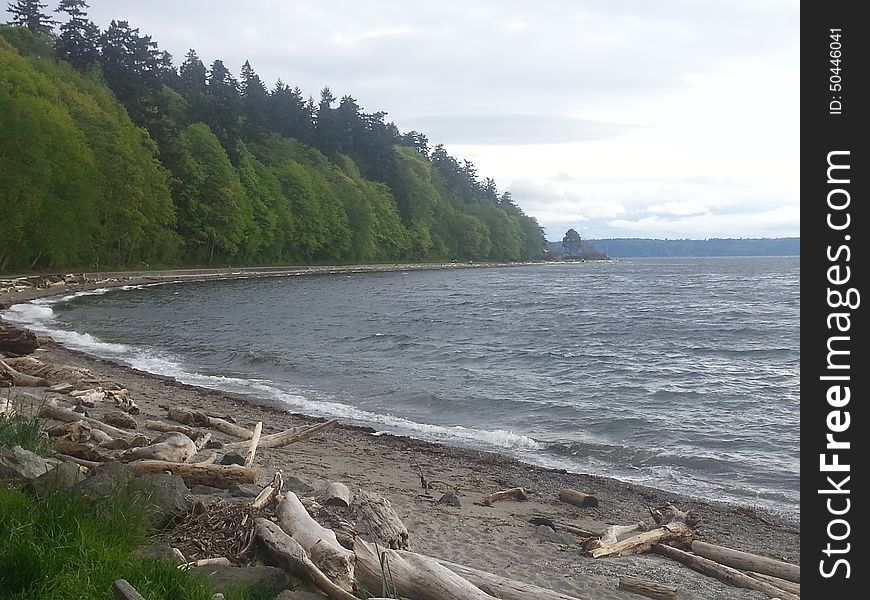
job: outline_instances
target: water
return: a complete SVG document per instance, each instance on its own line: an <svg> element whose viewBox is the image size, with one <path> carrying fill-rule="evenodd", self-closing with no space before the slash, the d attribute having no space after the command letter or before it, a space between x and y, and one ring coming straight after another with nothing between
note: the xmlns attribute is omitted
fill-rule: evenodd
<svg viewBox="0 0 870 600"><path fill-rule="evenodd" d="M508 453L530 463L604 475L707 498L762 507L795 518L799 513L799 258L626 259L612 263L552 265L506 268L236 280L103 290L13 307L3 317L28 324L73 347L194 384L243 393L288 409L444 443Z"/></svg>

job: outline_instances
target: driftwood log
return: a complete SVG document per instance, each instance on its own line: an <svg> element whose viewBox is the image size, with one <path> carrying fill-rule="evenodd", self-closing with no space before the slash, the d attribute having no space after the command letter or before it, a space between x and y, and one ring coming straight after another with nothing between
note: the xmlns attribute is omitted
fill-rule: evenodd
<svg viewBox="0 0 870 600"><path fill-rule="evenodd" d="M30 375L17 370L3 360L0 360L0 376L4 380L9 382L12 386L31 387L48 387L50 384L46 379Z"/></svg>
<svg viewBox="0 0 870 600"><path fill-rule="evenodd" d="M142 447L134 448L122 454L120 458L121 462L130 462L145 459L183 463L197 454L196 444L188 437L181 433L170 433L163 441Z"/></svg>
<svg viewBox="0 0 870 600"><path fill-rule="evenodd" d="M145 600L143 596L128 582L124 579L120 579L113 582L112 591L114 600Z"/></svg>
<svg viewBox="0 0 870 600"><path fill-rule="evenodd" d="M597 497L586 493L571 489L564 489L559 492L558 496L559 500L579 507L597 507L599 504Z"/></svg>
<svg viewBox="0 0 870 600"><path fill-rule="evenodd" d="M334 427L339 423L334 419L324 422L309 426L297 427L273 434L262 435L259 441L258 448L278 448L309 439L315 435L322 433ZM224 449L231 450L242 449L248 447L248 443L243 441L238 442L230 442L224 445Z"/></svg>
<svg viewBox="0 0 870 600"><path fill-rule="evenodd" d="M73 441L63 438L58 438L54 443L54 450L58 453L89 461L100 462L107 462L115 459L116 456L106 450L87 443Z"/></svg>
<svg viewBox="0 0 870 600"><path fill-rule="evenodd" d="M237 465L221 465L196 463L192 464L171 462L158 460L145 460L133 463L133 475L138 476L154 473L168 472L181 477L189 485L205 485L228 490L234 483L256 483L259 478L259 470L255 468L247 468Z"/></svg>
<svg viewBox="0 0 870 600"><path fill-rule="evenodd" d="M76 385L97 381L93 373L87 369L63 365L56 365L45 363L32 357L27 356L5 360L8 366L22 373L47 380L51 384L57 384L68 383Z"/></svg>
<svg viewBox="0 0 870 600"><path fill-rule="evenodd" d="M690 541L694 531L683 522L676 521L652 530L643 532L613 543L604 543L598 542L598 546L587 550L587 554L594 558L617 557L633 555L650 551L654 545L659 545L667 542L680 541L685 542Z"/></svg>
<svg viewBox="0 0 870 600"><path fill-rule="evenodd" d="M168 418L183 424L198 427L211 427L229 435L246 440L252 439L253 431L230 422L222 418L210 416L203 412L181 407L170 407L168 410Z"/></svg>
<svg viewBox="0 0 870 600"><path fill-rule="evenodd" d="M770 598L778 598L782 600L799 600L799 596L788 592L766 582L755 579L735 569L718 563L712 560L689 553L667 545L657 544L653 546L653 551L683 564L692 569L733 586L760 591Z"/></svg>
<svg viewBox="0 0 870 600"><path fill-rule="evenodd" d="M618 589L625 590L640 595L659 600L677 600L677 587L632 577L624 576L619 579Z"/></svg>
<svg viewBox="0 0 870 600"><path fill-rule="evenodd" d="M791 564L762 556L696 540L692 544L692 551L700 556L737 569L746 570L787 580L796 583L800 582L800 566Z"/></svg>
<svg viewBox="0 0 870 600"><path fill-rule="evenodd" d="M21 356L33 353L38 347L37 336L30 330L19 328L4 322L0 322L0 356L4 355L11 356Z"/></svg>
<svg viewBox="0 0 870 600"><path fill-rule="evenodd" d="M344 484L340 482L331 482L327 487L323 497L323 504L326 506L331 506L346 507L350 506L351 500L351 493L348 487Z"/></svg>
<svg viewBox="0 0 870 600"><path fill-rule="evenodd" d="M374 541L387 547L393 549L410 550L410 536L406 527L392 507L388 500L376 494L359 489L353 497L351 504L357 525L357 530L371 535Z"/></svg>
<svg viewBox="0 0 870 600"><path fill-rule="evenodd" d="M201 433L191 427L183 425L175 425L166 423L161 421L151 420L146 420L143 426L147 429L167 433L175 432L182 433L195 440L201 437Z"/></svg>
<svg viewBox="0 0 870 600"><path fill-rule="evenodd" d="M133 430L138 428L138 424L136 420L128 414L122 411L111 411L101 416L101 421L110 425L128 430Z"/></svg>
<svg viewBox="0 0 870 600"><path fill-rule="evenodd" d="M102 430L114 438L121 438L127 440L131 440L137 437L137 434L106 424L96 419L90 417L84 416L80 413L58 406L51 404L44 404L39 409L38 416L64 422L71 422L80 420L84 420L93 428Z"/></svg>
<svg viewBox="0 0 870 600"><path fill-rule="evenodd" d="M485 506L490 506L494 503L503 500L508 499L520 501L524 501L528 500L528 492L524 488L518 487L496 492L485 497L479 502L480 505Z"/></svg>
<svg viewBox="0 0 870 600"><path fill-rule="evenodd" d="M800 596L800 584L775 577L755 572L747 571L746 574L753 578L770 584L785 591Z"/></svg>
<svg viewBox="0 0 870 600"><path fill-rule="evenodd" d="M310 516L295 494L287 491L284 499L278 505L275 512L280 528L297 541L320 571L339 587L348 592L352 592L354 588L355 569L356 559L354 553L341 546L332 530L323 527Z"/></svg>
<svg viewBox="0 0 870 600"><path fill-rule="evenodd" d="M466 566L438 559L438 562L491 596L504 600L579 600L578 598L543 588L530 584L510 579Z"/></svg>
<svg viewBox="0 0 870 600"><path fill-rule="evenodd" d="M252 466L254 461L255 456L262 432L262 422L257 422L253 431L246 457L244 465L246 467Z"/></svg>

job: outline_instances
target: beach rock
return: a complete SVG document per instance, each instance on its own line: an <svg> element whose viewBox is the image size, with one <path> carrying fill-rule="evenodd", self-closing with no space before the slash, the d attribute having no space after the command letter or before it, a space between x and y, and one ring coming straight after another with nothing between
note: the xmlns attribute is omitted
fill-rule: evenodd
<svg viewBox="0 0 870 600"><path fill-rule="evenodd" d="M83 405L79 404L73 408L73 411L83 414L83 415L88 416L88 413L86 409Z"/></svg>
<svg viewBox="0 0 870 600"><path fill-rule="evenodd" d="M244 484L234 483L229 489L230 494L235 497L248 498L254 498L261 492L262 488L259 486L252 484Z"/></svg>
<svg viewBox="0 0 870 600"><path fill-rule="evenodd" d="M80 466L72 462L63 462L56 467L31 481L30 486L38 498L44 498L55 493L67 491L86 478L85 474L82 470Z"/></svg>
<svg viewBox="0 0 870 600"><path fill-rule="evenodd" d="M109 462L96 467L92 475L75 486L74 490L81 493L90 500L98 500L106 497L122 486L128 483L133 477L132 466L117 462Z"/></svg>
<svg viewBox="0 0 870 600"><path fill-rule="evenodd" d="M219 462L219 464L224 465L237 465L244 466L245 461L245 457L242 456L236 453L229 453L224 455Z"/></svg>
<svg viewBox="0 0 870 600"><path fill-rule="evenodd" d="M176 564L183 564L186 562L180 552L169 544L161 543L138 547L131 553L135 556L140 558L164 560Z"/></svg>
<svg viewBox="0 0 870 600"><path fill-rule="evenodd" d="M49 460L19 446L15 446L11 448L0 447L0 480L30 480L35 479L46 473L59 463L55 460Z"/></svg>
<svg viewBox="0 0 870 600"><path fill-rule="evenodd" d="M283 490L291 491L300 496L305 496L314 492L314 488L305 481L294 476L288 476L283 479Z"/></svg>
<svg viewBox="0 0 870 600"><path fill-rule="evenodd" d="M540 525L535 528L534 533L535 537L542 541L559 544L570 544L574 542L574 539L569 535L559 533L547 525Z"/></svg>
<svg viewBox="0 0 870 600"><path fill-rule="evenodd" d="M437 503L455 507L461 507L461 503L459 499L456 495L451 492L447 492L438 499Z"/></svg>
<svg viewBox="0 0 870 600"><path fill-rule="evenodd" d="M175 518L188 512L192 502L189 490L181 477L164 473L155 473L133 479L131 485L133 489L142 493L146 498L153 511L155 526L163 527L173 522Z"/></svg>
<svg viewBox="0 0 870 600"><path fill-rule="evenodd" d="M107 424L124 429L132 430L138 428L138 423L133 417L122 411L112 411L102 416L100 420Z"/></svg>
<svg viewBox="0 0 870 600"><path fill-rule="evenodd" d="M33 353L38 347L38 341L36 336L31 330L19 328L4 322L0 324L0 356L6 355L11 356L22 356Z"/></svg>
<svg viewBox="0 0 870 600"><path fill-rule="evenodd" d="M218 565L192 566L188 572L195 576L201 576L212 593L225 593L230 589L236 587L249 587L256 586L263 590L263 595L270 594L277 594L291 586L291 580L289 574L281 568L265 566L242 567Z"/></svg>

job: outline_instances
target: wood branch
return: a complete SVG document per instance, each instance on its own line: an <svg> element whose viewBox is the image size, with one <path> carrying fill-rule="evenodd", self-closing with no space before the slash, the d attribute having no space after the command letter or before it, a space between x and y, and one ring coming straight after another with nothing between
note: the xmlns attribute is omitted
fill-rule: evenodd
<svg viewBox="0 0 870 600"><path fill-rule="evenodd" d="M195 567L212 565L227 566L232 566L231 561L225 557L211 557L202 559L189 562L177 566L177 568L181 570L186 570Z"/></svg>
<svg viewBox="0 0 870 600"><path fill-rule="evenodd" d="M175 432L182 433L193 439L197 439L203 436L202 434L190 427L183 425L175 425L166 423L161 421L151 420L147 420L144 424L144 428L151 430L167 433Z"/></svg>
<svg viewBox="0 0 870 600"><path fill-rule="evenodd" d="M73 462L79 465L92 469L93 469L105 463L87 460L72 456L61 454L57 454L56 457L62 460Z"/></svg>
<svg viewBox="0 0 870 600"><path fill-rule="evenodd" d="M694 531L681 522L675 522L658 528L644 532L614 543L606 543L587 551L588 555L594 558L615 557L627 556L647 552L655 545L673 541L690 541Z"/></svg>
<svg viewBox="0 0 870 600"><path fill-rule="evenodd" d="M100 447L117 450L128 450L132 448L136 448L148 446L151 441L143 435L138 435L128 440L117 438L111 438L102 431L93 429L91 432L95 440L101 437L105 437L99 443Z"/></svg>
<svg viewBox="0 0 870 600"><path fill-rule="evenodd" d="M329 421L309 426L292 428L275 434L262 435L258 445L259 448L278 448L309 439L315 435L322 433L334 427L338 424L338 420L333 419ZM247 446L247 442L231 442L224 445L224 449L241 449Z"/></svg>
<svg viewBox="0 0 870 600"><path fill-rule="evenodd" d="M29 375L18 371L10 366L4 361L0 359L0 374L5 375L5 377L13 386L28 387L47 387L50 385L48 381L42 378Z"/></svg>
<svg viewBox="0 0 870 600"><path fill-rule="evenodd" d="M579 600L578 598L550 590L531 584L510 579L494 574L444 560L437 559L438 562L477 587L482 591L496 598L507 600Z"/></svg>
<svg viewBox="0 0 870 600"><path fill-rule="evenodd" d="M234 483L256 483L259 478L259 470L255 468L245 468L238 465L193 464L179 463L157 460L145 460L133 463L133 475L138 476L167 471L183 478L188 485L205 485L228 490Z"/></svg>
<svg viewBox="0 0 870 600"><path fill-rule="evenodd" d="M212 438L212 433L208 432L196 438L191 436L187 436L194 441L197 452L201 451ZM245 466L250 466L249 464Z"/></svg>
<svg viewBox="0 0 870 600"><path fill-rule="evenodd" d="M673 522L681 522L691 528L695 528L701 521L700 517L694 510L684 511L676 508L673 504L670 503L656 508L648 507L651 515L656 524L661 525L666 525Z"/></svg>
<svg viewBox="0 0 870 600"><path fill-rule="evenodd" d="M608 527L603 533L600 538L600 543L603 545L615 543L649 530L650 528L646 523L640 522L632 525L613 525Z"/></svg>
<svg viewBox="0 0 870 600"><path fill-rule="evenodd" d="M251 509L255 510L265 508L272 500L278 496L283 488L283 478L280 471L277 471L274 475L272 480L269 485L262 489L255 499L251 503Z"/></svg>
<svg viewBox="0 0 870 600"><path fill-rule="evenodd" d="M351 500L351 493L348 487L344 484L340 482L331 482L327 487L323 497L323 504L327 506L333 506L346 507L350 506Z"/></svg>
<svg viewBox="0 0 870 600"><path fill-rule="evenodd" d="M21 356L33 353L38 347L37 336L30 330L19 328L7 323L0 322L0 355Z"/></svg>
<svg viewBox="0 0 870 600"><path fill-rule="evenodd" d="M392 549L410 550L410 537L407 528L394 510L388 500L376 494L359 489L354 496L351 504L359 531L369 533L375 541Z"/></svg>
<svg viewBox="0 0 870 600"><path fill-rule="evenodd" d="M196 444L188 437L181 433L170 433L164 441L146 446L135 448L123 453L119 458L121 462L131 462L137 460L147 459L183 463L197 454Z"/></svg>
<svg viewBox="0 0 870 600"><path fill-rule="evenodd" d="M508 499L520 501L528 501L528 492L524 488L518 487L496 492L485 497L479 502L480 505L485 506L490 506L494 503L503 500Z"/></svg>
<svg viewBox="0 0 870 600"><path fill-rule="evenodd" d="M658 600L677 600L677 587L673 586L626 576L619 579L618 589L625 590L637 594Z"/></svg>
<svg viewBox="0 0 870 600"><path fill-rule="evenodd" d="M782 600L799 600L799 596L792 594L765 582L753 578L735 569L718 563L712 560L689 553L667 545L657 544L653 546L653 551L683 564L692 569L733 586L760 591L771 598L778 598Z"/></svg>
<svg viewBox="0 0 870 600"><path fill-rule="evenodd" d="M72 441L65 438L58 438L54 444L55 451L62 454L90 461L101 462L105 462L115 460L115 456L105 450L86 443Z"/></svg>
<svg viewBox="0 0 870 600"><path fill-rule="evenodd" d="M280 527L300 544L315 565L332 581L347 592L353 591L356 558L353 552L346 549L339 544L333 531L323 527L310 516L295 494L287 491L285 498L278 505L275 512Z"/></svg>
<svg viewBox="0 0 870 600"><path fill-rule="evenodd" d="M262 422L258 422L255 426L253 431L245 461L244 466L249 467L253 465L256 452L261 436L262 430Z"/></svg>
<svg viewBox="0 0 870 600"><path fill-rule="evenodd" d="M276 524L264 518L255 518L256 535L272 558L284 569L309 580L329 597L335 600L358 600L355 596L337 585L319 569L306 554L301 545Z"/></svg>
<svg viewBox="0 0 870 600"><path fill-rule="evenodd" d="M385 549L357 538L354 544L354 551L356 558L356 574L357 582L368 591L380 590L384 579L393 588L396 596L411 598L415 600L494 600L492 596L432 558L408 551Z"/></svg>
<svg viewBox="0 0 870 600"><path fill-rule="evenodd" d="M800 566L765 557L697 540L692 543L692 551L698 555L728 566L738 569L751 571L797 583L800 583Z"/></svg>
<svg viewBox="0 0 870 600"><path fill-rule="evenodd" d="M572 489L564 489L559 492L558 496L559 500L579 507L597 507L599 504L597 497Z"/></svg>
<svg viewBox="0 0 870 600"><path fill-rule="evenodd" d="M80 413L58 406L50 404L44 404L39 409L38 416L64 422L71 422L80 420L84 420L93 428L99 429L107 433L114 438L120 438L130 440L136 438L137 434L106 424L96 419L90 417L84 416Z"/></svg>
<svg viewBox="0 0 870 600"><path fill-rule="evenodd" d="M245 440L250 440L253 436L253 431L230 422L221 418L208 416L208 425L228 435Z"/></svg>
<svg viewBox="0 0 870 600"><path fill-rule="evenodd" d="M785 591L800 596L800 584L789 581L776 577L751 571L747 571L746 574L755 579L769 583L772 585Z"/></svg>

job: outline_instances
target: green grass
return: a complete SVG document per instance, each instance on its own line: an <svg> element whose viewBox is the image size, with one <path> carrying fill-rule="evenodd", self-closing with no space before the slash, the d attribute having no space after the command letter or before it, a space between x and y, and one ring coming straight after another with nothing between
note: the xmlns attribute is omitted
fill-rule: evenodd
<svg viewBox="0 0 870 600"><path fill-rule="evenodd" d="M97 600L110 600L112 581L122 578L127 580L148 600L209 600L212 596L203 582L178 569L170 562L132 556L133 549L147 542L149 535L148 516L140 497L122 489L105 501L89 502L71 493L51 494L40 500L18 490L0 484L0 598L20 600ZM258 598L257 594L244 590L236 590L227 599L240 600Z"/></svg>
<svg viewBox="0 0 870 600"><path fill-rule="evenodd" d="M16 412L11 416L5 412L0 414L0 446L12 447L17 445L27 450L44 455L52 454L50 442L44 431L42 423L34 414L27 415ZM22 409L13 405L13 408Z"/></svg>

